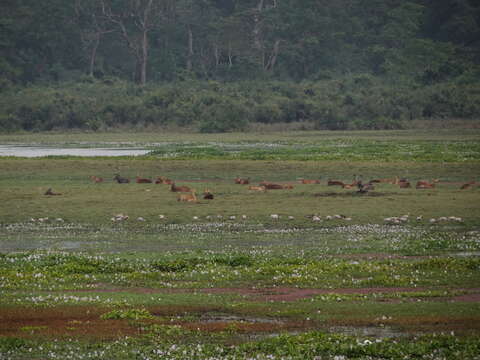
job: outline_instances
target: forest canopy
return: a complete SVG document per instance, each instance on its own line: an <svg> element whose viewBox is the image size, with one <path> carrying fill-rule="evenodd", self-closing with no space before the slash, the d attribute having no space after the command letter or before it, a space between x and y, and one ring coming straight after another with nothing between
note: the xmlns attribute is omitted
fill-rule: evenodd
<svg viewBox="0 0 480 360"><path fill-rule="evenodd" d="M250 123L309 122L317 128L398 128L414 118L453 118L476 119L480 113L480 3L473 0L337 0L41 0L3 0L0 5L0 130L48 130L56 128L86 128L95 130L123 125L165 125L192 126L202 131L220 131L241 130Z"/></svg>

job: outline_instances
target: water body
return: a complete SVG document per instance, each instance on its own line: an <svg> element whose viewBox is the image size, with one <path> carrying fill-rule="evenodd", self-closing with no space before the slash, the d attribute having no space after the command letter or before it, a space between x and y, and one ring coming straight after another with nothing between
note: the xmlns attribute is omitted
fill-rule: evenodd
<svg viewBox="0 0 480 360"><path fill-rule="evenodd" d="M137 156L147 154L150 150L135 148L64 148L56 147L34 146L8 145L0 145L0 156L26 157L30 158L34 157L57 156L79 156L86 157L105 156L109 157L120 156Z"/></svg>

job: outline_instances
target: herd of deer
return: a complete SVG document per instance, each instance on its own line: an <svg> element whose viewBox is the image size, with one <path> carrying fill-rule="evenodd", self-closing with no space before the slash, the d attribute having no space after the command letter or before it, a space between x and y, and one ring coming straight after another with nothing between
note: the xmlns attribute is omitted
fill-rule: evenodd
<svg viewBox="0 0 480 360"><path fill-rule="evenodd" d="M359 193L365 193L374 189L374 184L381 183L397 185L401 188L412 188L411 182L404 178L389 178L371 179L368 183L364 183L354 175L353 183L345 183L341 181L328 179L327 186L339 186L345 189L357 188ZM174 181L163 176L159 176L155 181L148 178L142 178L137 176L135 182L139 184L151 183L160 184L165 184L170 185L170 191L184 194L179 194L177 200L184 202L197 202L196 190L187 186L177 186ZM293 185L289 184L281 184L264 181L260 182L259 185L250 185L250 178L244 178L236 177L233 183L243 185L249 185L248 189L252 191L264 192L268 190L293 189ZM432 181L416 181L415 189L433 189L439 181L437 178ZM130 179L121 176L117 173L112 180L120 184L130 183ZM316 179L300 179L298 183L305 184L321 184L320 180ZM202 195L204 199L213 200L214 196L209 189L205 189ZM475 181L471 181L462 185L460 189L464 190L478 185ZM91 176L90 179L95 183L100 183L104 182L103 177ZM61 195L58 193L54 193L50 188L44 195Z"/></svg>

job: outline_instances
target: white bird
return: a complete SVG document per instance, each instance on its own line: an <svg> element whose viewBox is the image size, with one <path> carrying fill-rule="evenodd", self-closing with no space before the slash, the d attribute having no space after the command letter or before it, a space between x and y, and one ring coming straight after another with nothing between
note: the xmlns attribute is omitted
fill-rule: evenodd
<svg viewBox="0 0 480 360"><path fill-rule="evenodd" d="M160 215L159 216L160 219L164 219L165 217L166 216L162 214Z"/></svg>
<svg viewBox="0 0 480 360"><path fill-rule="evenodd" d="M199 219L198 216L193 216L193 220L198 220Z"/></svg>

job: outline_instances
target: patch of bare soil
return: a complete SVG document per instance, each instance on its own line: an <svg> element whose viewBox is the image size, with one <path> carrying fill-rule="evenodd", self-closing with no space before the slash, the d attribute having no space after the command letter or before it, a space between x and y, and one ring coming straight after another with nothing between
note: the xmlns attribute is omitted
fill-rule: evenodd
<svg viewBox="0 0 480 360"><path fill-rule="evenodd" d="M136 335L139 331L130 325L127 320L101 320L100 316L108 310L98 307L80 307L70 306L68 307L36 308L14 307L9 307L0 309L0 336L29 337L39 336L46 337L58 337L64 336L79 337L101 339L111 339L119 337Z"/></svg>

